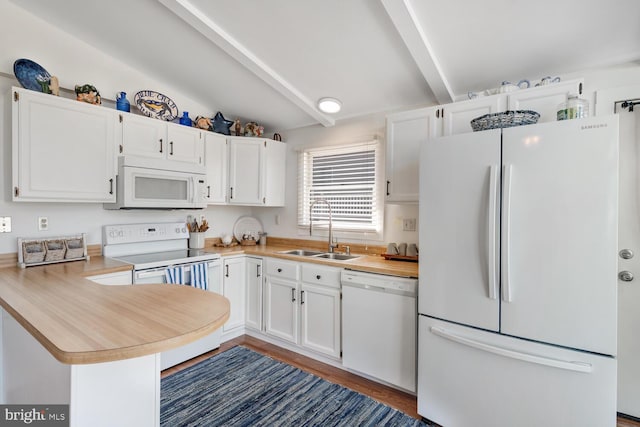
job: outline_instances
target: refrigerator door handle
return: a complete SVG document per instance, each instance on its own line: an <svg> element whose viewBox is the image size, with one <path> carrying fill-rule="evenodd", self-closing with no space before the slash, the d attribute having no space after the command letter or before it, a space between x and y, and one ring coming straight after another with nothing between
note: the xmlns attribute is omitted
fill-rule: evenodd
<svg viewBox="0 0 640 427"><path fill-rule="evenodd" d="M512 176L512 165L504 165L503 180L503 188L502 209L503 215L502 228L502 243L501 241L502 257L501 261L502 267L502 300L505 302L511 302L512 298L510 284L510 252L511 230L510 224L511 208Z"/></svg>
<svg viewBox="0 0 640 427"><path fill-rule="evenodd" d="M497 221L497 214L496 203L499 183L498 180L498 166L492 165L490 169L489 196L488 229L488 255L487 259L488 265L488 278L489 298L494 300L498 298L498 283L496 269L496 265L497 235L496 231Z"/></svg>
<svg viewBox="0 0 640 427"><path fill-rule="evenodd" d="M460 344L498 355L531 363L538 364L561 369L585 373L591 373L593 369L592 365L584 362L560 360L521 352L497 346L468 338L458 335L443 328L437 327L430 327L430 332L441 337Z"/></svg>

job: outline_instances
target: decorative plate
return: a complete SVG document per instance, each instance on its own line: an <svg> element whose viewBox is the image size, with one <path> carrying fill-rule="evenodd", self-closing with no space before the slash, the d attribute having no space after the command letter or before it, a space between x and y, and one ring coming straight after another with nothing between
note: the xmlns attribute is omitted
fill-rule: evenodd
<svg viewBox="0 0 640 427"><path fill-rule="evenodd" d="M145 115L149 117L167 121L172 121L178 117L178 109L174 101L164 95L154 91L145 90L135 94L134 101L141 112Z"/></svg>
<svg viewBox="0 0 640 427"><path fill-rule="evenodd" d="M28 59L22 58L14 61L14 74L22 86L27 89L35 91L49 93L48 87L52 76L40 65Z"/></svg>
<svg viewBox="0 0 640 427"><path fill-rule="evenodd" d="M238 219L235 224L233 229L233 233L238 242L243 241L242 237L247 234L252 236L256 241L260 238L259 234L263 232L262 226L258 219L249 216L245 216Z"/></svg>

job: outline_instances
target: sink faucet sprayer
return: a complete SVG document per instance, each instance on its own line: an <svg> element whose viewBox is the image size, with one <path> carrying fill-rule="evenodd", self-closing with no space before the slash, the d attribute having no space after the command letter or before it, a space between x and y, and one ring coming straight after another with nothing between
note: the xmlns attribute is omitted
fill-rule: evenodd
<svg viewBox="0 0 640 427"><path fill-rule="evenodd" d="M333 253L334 248L338 246L333 246L332 225L332 217L331 204L325 199L315 199L310 205L310 224L309 228L310 236L312 236L312 232L313 228L312 229L313 219L313 207L318 203L324 203L327 205L329 214L329 219L328 250L329 253Z"/></svg>

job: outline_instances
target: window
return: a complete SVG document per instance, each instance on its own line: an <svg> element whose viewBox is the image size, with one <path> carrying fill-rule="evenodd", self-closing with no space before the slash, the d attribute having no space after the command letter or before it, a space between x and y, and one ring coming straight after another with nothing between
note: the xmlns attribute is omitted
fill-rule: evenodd
<svg viewBox="0 0 640 427"><path fill-rule="evenodd" d="M313 212L309 212L312 201L323 199L330 203L334 230L382 233L383 212L381 188L381 150L378 141L367 143L337 147L306 149L299 154L298 188L298 226L307 228L312 214L315 228L328 227L329 209L325 203L318 203L313 206Z"/></svg>

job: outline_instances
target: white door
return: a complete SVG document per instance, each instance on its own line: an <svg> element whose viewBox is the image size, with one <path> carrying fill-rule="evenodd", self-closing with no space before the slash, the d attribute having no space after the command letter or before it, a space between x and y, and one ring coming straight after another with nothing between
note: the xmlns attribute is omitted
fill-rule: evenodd
<svg viewBox="0 0 640 427"><path fill-rule="evenodd" d="M262 279L263 275L262 270L262 259L258 258L248 257L246 259L246 281L247 285L246 294L246 327L258 330L262 330Z"/></svg>
<svg viewBox="0 0 640 427"><path fill-rule="evenodd" d="M485 114L500 112L504 110L504 98L501 94L493 96L483 97L477 99L444 105L442 109L443 125L443 130L442 135L447 136L472 132L470 121Z"/></svg>
<svg viewBox="0 0 640 427"><path fill-rule="evenodd" d="M340 289L304 283L302 282L300 296L301 320L300 345L336 358L340 358L340 332L341 328L340 321L341 316L340 309Z"/></svg>
<svg viewBox="0 0 640 427"><path fill-rule="evenodd" d="M199 165L204 165L204 143L202 139L202 132L195 128L174 124L168 124L167 132L168 146L168 159L170 160Z"/></svg>
<svg viewBox="0 0 640 427"><path fill-rule="evenodd" d="M13 106L13 199L19 201L115 202L115 141L114 134L117 120L114 112L104 108L28 91L16 91Z"/></svg>
<svg viewBox="0 0 640 427"><path fill-rule="evenodd" d="M122 121L122 137L123 147L122 154L161 159L166 157L167 148L166 133L166 123L144 117L128 114L121 113Z"/></svg>
<svg viewBox="0 0 640 427"><path fill-rule="evenodd" d="M424 108L426 109L415 110L389 115L386 121L387 134L386 147L386 202L418 202L419 186L419 159L418 154L421 146L429 139L439 135L438 125L442 122L435 117L436 108Z"/></svg>
<svg viewBox="0 0 640 427"><path fill-rule="evenodd" d="M265 293L264 297L265 315L265 332L269 334L293 343L298 343L298 325L299 321L298 296L297 282L268 275L265 281Z"/></svg>
<svg viewBox="0 0 640 427"><path fill-rule="evenodd" d="M247 140L232 138L230 142L229 180L230 192L229 203L233 204L254 205L262 205L262 180L263 158L263 145L264 141L255 139Z"/></svg>
<svg viewBox="0 0 640 427"><path fill-rule="evenodd" d="M499 216L498 195L500 152L500 130L493 130L432 139L424 145L420 155L420 256L419 313L482 328L497 331L499 326L499 302L498 298L499 274Z"/></svg>
<svg viewBox="0 0 640 427"><path fill-rule="evenodd" d="M207 200L209 204L222 204L226 203L227 186L227 165L228 161L227 142L226 137L217 133L205 132L205 163L207 174L207 181L208 185L207 192Z"/></svg>
<svg viewBox="0 0 640 427"><path fill-rule="evenodd" d="M501 333L611 355L616 354L617 234L618 208L618 116L607 116L504 129L503 139L502 266L502 280Z"/></svg>
<svg viewBox="0 0 640 427"><path fill-rule="evenodd" d="M245 316L245 257L233 258L224 259L223 264L223 295L230 300L230 315L228 320L223 327L223 333L235 328L244 326Z"/></svg>

